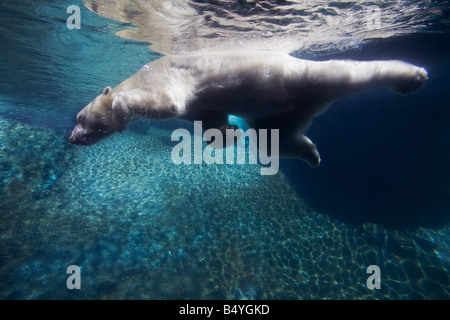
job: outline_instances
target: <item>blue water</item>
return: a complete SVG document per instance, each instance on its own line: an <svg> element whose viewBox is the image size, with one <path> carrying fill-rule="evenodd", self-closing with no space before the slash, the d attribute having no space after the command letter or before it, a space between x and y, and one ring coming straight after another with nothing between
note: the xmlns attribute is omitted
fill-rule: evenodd
<svg viewBox="0 0 450 320"><path fill-rule="evenodd" d="M324 161L321 165L321 170L311 170L287 161L283 166L288 178L315 207L337 218L350 222L361 222L370 221L394 228L423 226L432 227L442 226L448 221L450 202L448 159L450 159L450 133L448 126L450 117L448 84L450 41L449 34L430 34L405 36L399 39L389 39L370 44L359 50L352 50L342 53L324 55L322 59L399 59L426 67L430 75L426 88L418 95L398 96L384 90L375 90L337 102L324 116L316 118L308 134L320 146Z"/></svg>
<svg viewBox="0 0 450 320"><path fill-rule="evenodd" d="M448 83L450 71L450 34L444 18L431 31L371 41L349 50L295 53L298 57L316 59L400 59L425 67L430 75L426 85L414 95L398 96L386 90L373 90L337 102L327 113L315 119L307 135L317 144L323 160L319 168L313 169L298 160L281 160L279 173L274 176L260 176L258 166L222 165L175 166L171 161L171 131L185 125L178 121L134 123L124 134L114 136L90 147L79 147L68 144L68 136L75 123L76 114L108 85L113 87L136 72L142 65L162 55L151 51L146 43L120 38L113 34L129 25L104 18L84 8L81 1L21 1L0 3L0 6L0 95L0 299L449 299L450 235L449 223L450 201L450 116ZM68 31L66 8L73 3L82 8L82 29ZM78 265L81 269L81 290L69 290L66 286L68 265ZM381 268L381 290L367 289L367 266L375 264Z"/></svg>

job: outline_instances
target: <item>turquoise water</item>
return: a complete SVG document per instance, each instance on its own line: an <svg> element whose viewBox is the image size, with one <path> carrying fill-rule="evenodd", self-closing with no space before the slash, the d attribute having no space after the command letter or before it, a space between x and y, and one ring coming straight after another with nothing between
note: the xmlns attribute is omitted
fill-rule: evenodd
<svg viewBox="0 0 450 320"><path fill-rule="evenodd" d="M128 130L88 147L73 146L67 141L77 113L108 85L114 86L130 76L144 64L162 55L149 50L148 44L113 35L130 24L105 18L85 9L80 1L15 1L0 4L0 73L4 81L0 90L0 299L449 299L450 233L448 218L450 194L449 111L446 107L448 72L448 29L436 22L439 38L433 32L361 44L349 51L339 48L313 55L320 60L334 55L369 59L398 58L426 65L431 80L414 96L401 97L382 90L356 96L339 103L311 127L311 135L318 145L325 163L313 170L300 161L282 161L280 172L273 176L260 176L260 165L173 165L170 155L174 143L170 141L172 130L187 125L177 121L134 123ZM65 9L71 4L78 4L82 11L82 29L67 30ZM66 286L68 265L78 265L81 270L81 290L69 290ZM381 289L369 290L366 285L369 265L379 265L381 272ZM344 139L347 146L337 147Z"/></svg>

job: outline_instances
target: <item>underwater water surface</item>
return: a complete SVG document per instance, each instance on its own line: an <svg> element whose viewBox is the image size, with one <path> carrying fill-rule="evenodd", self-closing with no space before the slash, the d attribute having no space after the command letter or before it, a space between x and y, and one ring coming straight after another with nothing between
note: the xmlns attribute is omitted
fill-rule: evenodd
<svg viewBox="0 0 450 320"><path fill-rule="evenodd" d="M289 2L276 6L269 1L169 1L166 8L153 1L19 1L0 2L0 74L3 80L0 89L0 299L449 299L450 253L450 110L449 106L450 40L447 2L413 1L381 3L382 23L392 18L392 23L372 32L348 16L363 16L369 2ZM113 87L132 75L144 64L166 54L204 48L242 46L257 41L263 49L280 48L294 52L295 57L319 60L336 58L365 60L400 59L425 67L430 75L426 85L413 95L399 96L380 88L336 102L327 113L315 119L308 134L319 148L323 162L315 170L298 160L281 160L279 173L272 176L260 176L260 165L174 165L171 159L171 132L188 124L175 120L162 122L144 121L131 124L128 130L88 147L73 146L67 141L77 113L108 85ZM78 5L81 10L81 29L69 30L66 25L68 5ZM81 268L81 290L69 290L66 284L70 264ZM370 290L366 284L369 265L381 267L381 289ZM235 39L247 34L242 44ZM161 23L168 22L161 32Z"/></svg>

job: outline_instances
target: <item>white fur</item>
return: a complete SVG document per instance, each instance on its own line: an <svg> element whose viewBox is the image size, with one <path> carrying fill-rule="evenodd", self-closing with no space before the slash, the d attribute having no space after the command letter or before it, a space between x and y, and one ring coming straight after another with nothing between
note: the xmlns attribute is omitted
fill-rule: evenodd
<svg viewBox="0 0 450 320"><path fill-rule="evenodd" d="M121 132L130 121L140 118L163 119L175 117L188 121L203 121L207 128L225 128L227 115L231 114L242 117L255 129L280 129L280 156L301 158L313 166L320 164L320 157L314 144L304 134L313 117L325 112L332 102L338 99L373 87L382 86L403 94L412 92L421 87L427 78L425 69L400 61L367 61L333 60L319 62L297 59L287 54L267 51L244 52L238 51L188 55L165 56L142 67L138 72L105 95L101 95L79 113L97 116L88 124L79 123L71 138L72 142L82 144L84 136L93 130L85 130L89 126L95 127L99 116L105 118L104 124ZM106 135L89 139L94 142L111 133L106 129Z"/></svg>

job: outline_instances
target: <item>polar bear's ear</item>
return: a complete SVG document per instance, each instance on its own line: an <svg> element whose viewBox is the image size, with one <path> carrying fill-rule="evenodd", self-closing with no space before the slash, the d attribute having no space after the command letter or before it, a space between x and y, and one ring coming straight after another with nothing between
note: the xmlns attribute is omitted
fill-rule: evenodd
<svg viewBox="0 0 450 320"><path fill-rule="evenodd" d="M105 95L107 95L111 92L112 88L110 86L106 86L108 87L105 87L102 94Z"/></svg>

